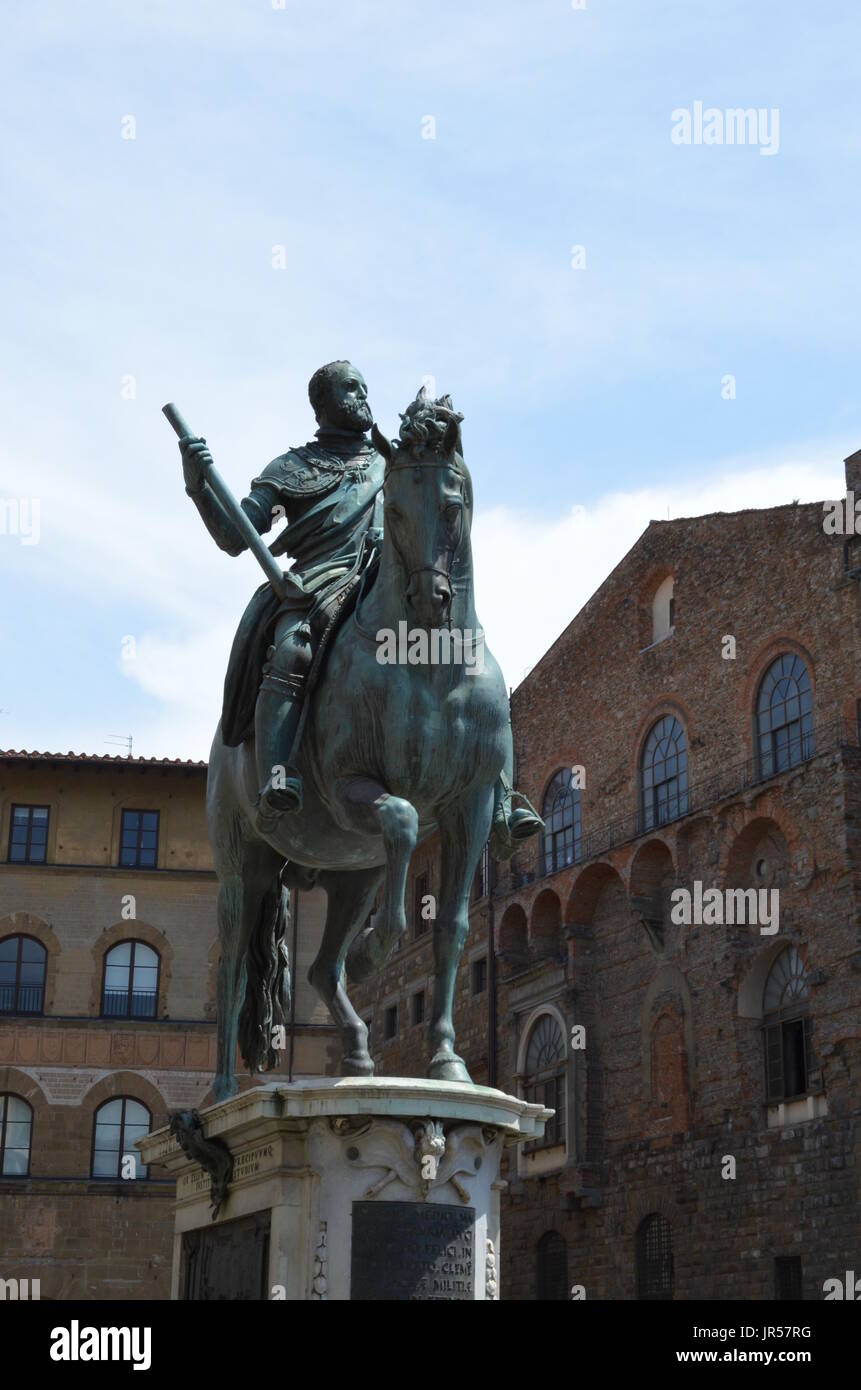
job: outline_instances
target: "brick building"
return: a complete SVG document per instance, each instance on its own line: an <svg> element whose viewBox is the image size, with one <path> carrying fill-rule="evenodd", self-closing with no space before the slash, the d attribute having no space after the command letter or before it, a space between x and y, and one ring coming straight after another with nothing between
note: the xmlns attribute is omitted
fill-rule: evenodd
<svg viewBox="0 0 861 1390"><path fill-rule="evenodd" d="M579 1284L588 1298L821 1298L823 1282L858 1266L860 1169L855 1136L861 1099L861 593L861 535L826 535L823 504L792 505L652 523L512 696L518 784L543 811L548 829L541 842L476 884L455 1003L456 1044L476 1080L543 1100L558 1112L543 1142L509 1159L502 1228L503 1298L564 1298ZM428 1061L423 1021L432 984L432 934L418 904L439 889L436 846L417 850L409 883L412 929L378 980L356 992L380 1074L423 1073ZM678 888L711 904L685 925ZM861 498L861 452L846 461L847 485Z"/></svg>
<svg viewBox="0 0 861 1390"><path fill-rule="evenodd" d="M157 1298L169 1296L174 1183L158 1172L132 1171L127 1158L139 1133L165 1124L169 1110L210 1105L215 1061L215 991L217 964L216 883L204 820L205 763L5 752L0 759L0 1279L39 1279L42 1298ZM293 1058L294 1076L324 1073L337 1057L330 1021L304 981L321 929L322 894L301 894Z"/></svg>

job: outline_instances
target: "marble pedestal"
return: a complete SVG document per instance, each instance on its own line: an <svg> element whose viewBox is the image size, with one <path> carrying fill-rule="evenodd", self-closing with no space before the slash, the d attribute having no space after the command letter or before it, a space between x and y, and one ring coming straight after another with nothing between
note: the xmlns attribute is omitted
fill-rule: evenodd
<svg viewBox="0 0 861 1390"><path fill-rule="evenodd" d="M540 1136L552 1112L490 1088L418 1079L317 1078L257 1087L200 1112L206 1139L222 1139L233 1157L233 1174L217 1218L212 1219L209 1175L187 1156L165 1128L138 1142L145 1163L165 1165L177 1178L172 1299L197 1298L482 1300L499 1298L500 1163L503 1147Z"/></svg>

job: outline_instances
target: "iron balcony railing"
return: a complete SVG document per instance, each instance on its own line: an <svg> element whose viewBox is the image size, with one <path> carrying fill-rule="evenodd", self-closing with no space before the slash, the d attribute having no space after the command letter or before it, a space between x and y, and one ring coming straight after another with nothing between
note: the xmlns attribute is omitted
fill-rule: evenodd
<svg viewBox="0 0 861 1390"><path fill-rule="evenodd" d="M0 1014L41 1014L43 1005L43 989L42 985L34 986L16 985L0 985Z"/></svg>
<svg viewBox="0 0 861 1390"><path fill-rule="evenodd" d="M102 1017L113 1017L151 1018L155 1016L157 995L155 991L133 990L130 1002L128 990L105 989L103 994Z"/></svg>
<svg viewBox="0 0 861 1390"><path fill-rule="evenodd" d="M840 717L815 726L763 757L758 755L728 766L710 777L685 788L655 815L653 811L641 809L625 817L581 832L571 843L555 850L548 837L543 836L505 863L496 866L495 892L501 894L515 892L532 882L549 877L574 864L584 863L617 847L712 806L718 802L798 768L813 758L841 748L859 746L859 732L855 724Z"/></svg>

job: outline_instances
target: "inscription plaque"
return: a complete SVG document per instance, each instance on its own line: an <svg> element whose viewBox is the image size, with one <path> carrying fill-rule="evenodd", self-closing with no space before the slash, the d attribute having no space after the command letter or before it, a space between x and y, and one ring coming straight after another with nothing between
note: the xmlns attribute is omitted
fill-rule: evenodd
<svg viewBox="0 0 861 1390"><path fill-rule="evenodd" d="M388 1202L354 1201L352 1207L351 1300L415 1301L472 1300L474 1296L474 1208L449 1205L394 1201Z"/></svg>
<svg viewBox="0 0 861 1390"><path fill-rule="evenodd" d="M269 1300L268 1275L271 1214L268 1210L218 1225L184 1233L182 1238L183 1280L183 1299L193 1301L230 1301Z"/></svg>

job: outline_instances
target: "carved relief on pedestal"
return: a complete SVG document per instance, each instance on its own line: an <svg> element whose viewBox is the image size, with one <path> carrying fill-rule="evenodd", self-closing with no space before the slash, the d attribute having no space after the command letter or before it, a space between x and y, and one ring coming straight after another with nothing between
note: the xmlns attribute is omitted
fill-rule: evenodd
<svg viewBox="0 0 861 1390"><path fill-rule="evenodd" d="M346 1158L354 1167L382 1169L381 1175L365 1190L364 1199L373 1200L394 1181L425 1200L433 1186L435 1190L449 1184L464 1205L470 1202L469 1184L480 1169L491 1147L499 1141L498 1132L492 1127L456 1122L449 1124L423 1118L405 1122L390 1120L375 1120L357 1132L345 1127L335 1130L347 1141Z"/></svg>
<svg viewBox="0 0 861 1390"><path fill-rule="evenodd" d="M487 1237L486 1244L485 1289L485 1300L498 1300L498 1276L496 1256L493 1241Z"/></svg>
<svg viewBox="0 0 861 1390"><path fill-rule="evenodd" d="M319 1229L314 1259L311 1300L328 1300L328 1257L327 1234L327 1222L321 1221Z"/></svg>

